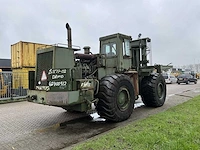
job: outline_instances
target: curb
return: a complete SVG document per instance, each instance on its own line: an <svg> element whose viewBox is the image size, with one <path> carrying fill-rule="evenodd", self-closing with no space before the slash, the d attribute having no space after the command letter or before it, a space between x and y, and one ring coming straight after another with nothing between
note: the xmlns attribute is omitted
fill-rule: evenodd
<svg viewBox="0 0 200 150"><path fill-rule="evenodd" d="M21 98L17 99L11 99L1 100L0 98L0 104L14 103L17 102L27 101L27 99L25 98Z"/></svg>

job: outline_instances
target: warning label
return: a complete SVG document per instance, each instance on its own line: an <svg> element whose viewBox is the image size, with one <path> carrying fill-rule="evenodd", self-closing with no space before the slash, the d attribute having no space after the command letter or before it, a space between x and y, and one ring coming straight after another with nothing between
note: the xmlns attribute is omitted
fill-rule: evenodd
<svg viewBox="0 0 200 150"><path fill-rule="evenodd" d="M47 80L47 76L45 71L42 72L41 81L43 81Z"/></svg>

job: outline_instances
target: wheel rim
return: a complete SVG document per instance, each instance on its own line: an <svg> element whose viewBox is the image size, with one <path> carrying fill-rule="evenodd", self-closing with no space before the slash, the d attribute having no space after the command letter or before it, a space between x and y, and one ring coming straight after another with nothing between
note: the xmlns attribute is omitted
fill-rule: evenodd
<svg viewBox="0 0 200 150"><path fill-rule="evenodd" d="M158 91L157 89L158 95L158 96L161 100L164 96L164 85L161 83L159 83L157 87Z"/></svg>
<svg viewBox="0 0 200 150"><path fill-rule="evenodd" d="M130 102L130 96L129 91L125 88L120 88L119 93L118 91L117 101L117 105L120 110L123 111L127 109Z"/></svg>

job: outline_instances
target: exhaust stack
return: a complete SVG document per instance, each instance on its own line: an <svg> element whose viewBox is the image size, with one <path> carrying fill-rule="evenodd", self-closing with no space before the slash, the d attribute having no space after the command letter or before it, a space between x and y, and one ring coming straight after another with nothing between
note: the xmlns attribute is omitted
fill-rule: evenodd
<svg viewBox="0 0 200 150"><path fill-rule="evenodd" d="M72 41L71 28L69 24L67 22L66 24L67 34L68 48L72 48Z"/></svg>

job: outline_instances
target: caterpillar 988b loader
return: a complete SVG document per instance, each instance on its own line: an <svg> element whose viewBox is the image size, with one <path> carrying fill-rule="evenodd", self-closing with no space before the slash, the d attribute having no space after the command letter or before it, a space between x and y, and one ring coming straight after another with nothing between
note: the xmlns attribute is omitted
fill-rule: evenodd
<svg viewBox="0 0 200 150"><path fill-rule="evenodd" d="M98 114L103 118L110 121L119 122L128 119L133 112L135 100L137 100L139 95L140 95L144 104L150 107L159 107L164 104L166 97L166 86L165 81L161 73L161 66L159 65L149 66L147 58L147 46L151 39L149 38L140 38L136 40L132 40L131 36L124 35L119 33L106 36L100 38L100 47L99 54L92 54L88 46L84 47L84 54L76 52L81 49L72 48L71 35L71 28L67 22L66 26L68 33L68 47L60 46L54 46L44 49L38 50L37 55L36 72L29 72L29 82L30 88L28 97L30 101L48 105L61 107L69 111L74 111L87 112L91 110L93 103Z"/></svg>

